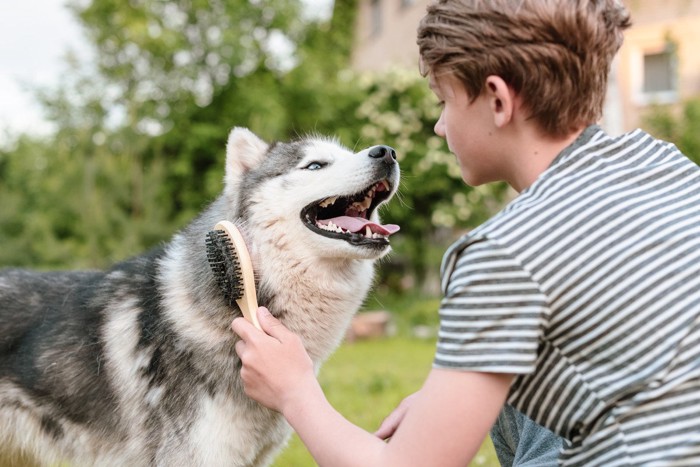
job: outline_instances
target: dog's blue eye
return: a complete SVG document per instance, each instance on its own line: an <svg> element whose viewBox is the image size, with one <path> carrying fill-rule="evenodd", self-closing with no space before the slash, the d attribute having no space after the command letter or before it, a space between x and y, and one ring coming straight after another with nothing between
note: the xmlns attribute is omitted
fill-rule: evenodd
<svg viewBox="0 0 700 467"><path fill-rule="evenodd" d="M308 170L319 170L325 166L326 165L318 162L312 162L305 167L304 168Z"/></svg>

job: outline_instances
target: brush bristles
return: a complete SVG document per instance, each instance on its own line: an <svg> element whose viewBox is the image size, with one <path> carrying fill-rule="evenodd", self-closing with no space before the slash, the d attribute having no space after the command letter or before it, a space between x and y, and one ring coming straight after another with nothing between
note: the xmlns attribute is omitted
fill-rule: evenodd
<svg viewBox="0 0 700 467"><path fill-rule="evenodd" d="M233 243L226 232L222 230L214 230L207 233L206 238L207 258L214 275L228 305L232 307L236 305L235 301L239 299L243 296L242 272L237 253Z"/></svg>

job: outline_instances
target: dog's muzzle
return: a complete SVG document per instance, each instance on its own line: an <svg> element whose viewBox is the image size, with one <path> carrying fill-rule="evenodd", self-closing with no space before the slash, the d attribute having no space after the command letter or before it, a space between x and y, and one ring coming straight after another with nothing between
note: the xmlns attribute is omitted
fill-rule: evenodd
<svg viewBox="0 0 700 467"><path fill-rule="evenodd" d="M320 235L330 238L344 240L353 245L383 248L389 244L388 237L399 230L399 226L392 224L383 225L370 220L377 207L390 199L393 195L399 179L399 172L395 149L388 146L382 145L371 147L366 155L373 160L374 181L359 193L348 195L337 195L324 198L305 207L301 213L301 219L308 228Z"/></svg>

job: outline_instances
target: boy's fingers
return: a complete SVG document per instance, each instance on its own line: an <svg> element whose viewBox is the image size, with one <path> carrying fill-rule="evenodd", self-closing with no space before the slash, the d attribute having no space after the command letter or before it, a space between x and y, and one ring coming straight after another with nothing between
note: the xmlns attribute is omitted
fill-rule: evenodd
<svg viewBox="0 0 700 467"><path fill-rule="evenodd" d="M397 417L396 417L394 412L384 419L379 428L375 431L374 435L381 439L386 439L392 436L396 430L398 423Z"/></svg>
<svg viewBox="0 0 700 467"><path fill-rule="evenodd" d="M402 422L414 400L417 396L418 392L416 392L403 399L397 408L392 411L383 421L378 429L374 433L376 436L382 439L386 439L392 437Z"/></svg>
<svg viewBox="0 0 700 467"><path fill-rule="evenodd" d="M246 345L245 341L241 339L242 340L237 341L235 345L234 346L235 350L238 355L238 356L242 358L242 355L245 351Z"/></svg>
<svg viewBox="0 0 700 467"><path fill-rule="evenodd" d="M259 307L257 311L257 316L261 326L265 333L281 341L284 339L289 332L279 320L273 316L271 314L267 308L263 307Z"/></svg>
<svg viewBox="0 0 700 467"><path fill-rule="evenodd" d="M249 339L251 331L257 331L253 325L245 318L239 317L234 319L232 323L231 328L242 340L246 341Z"/></svg>
<svg viewBox="0 0 700 467"><path fill-rule="evenodd" d="M280 342L286 339L289 335L293 335L278 319L271 315L268 309L264 307L259 307L257 311L257 317L263 331L262 332L244 317L238 317L232 321L231 328L240 338L243 342L251 342L266 335L274 338Z"/></svg>

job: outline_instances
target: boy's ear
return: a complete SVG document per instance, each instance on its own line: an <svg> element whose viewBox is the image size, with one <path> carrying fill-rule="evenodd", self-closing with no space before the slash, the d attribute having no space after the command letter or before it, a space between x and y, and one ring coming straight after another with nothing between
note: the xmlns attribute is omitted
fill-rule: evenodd
<svg viewBox="0 0 700 467"><path fill-rule="evenodd" d="M490 107L496 127L501 128L508 124L512 120L514 111L515 100L513 91L501 77L494 75L486 77L486 94L489 100Z"/></svg>

